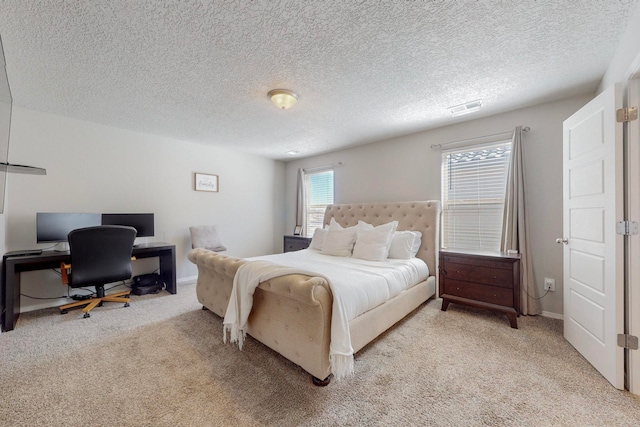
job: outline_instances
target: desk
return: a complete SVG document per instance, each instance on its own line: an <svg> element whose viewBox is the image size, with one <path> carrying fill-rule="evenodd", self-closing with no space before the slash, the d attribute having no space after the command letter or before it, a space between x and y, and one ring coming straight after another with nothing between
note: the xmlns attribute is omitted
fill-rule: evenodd
<svg viewBox="0 0 640 427"><path fill-rule="evenodd" d="M44 270L60 267L61 262L70 262L70 251L61 252L51 251L44 251L40 254L24 256L3 256L3 263L2 287L0 294L0 318L2 325L2 331L10 331L14 328L20 312L20 274L27 271ZM177 294L176 281L176 268L175 245L160 242L134 246L132 255L139 259L154 257L159 257L160 280L165 283L167 291L173 294Z"/></svg>

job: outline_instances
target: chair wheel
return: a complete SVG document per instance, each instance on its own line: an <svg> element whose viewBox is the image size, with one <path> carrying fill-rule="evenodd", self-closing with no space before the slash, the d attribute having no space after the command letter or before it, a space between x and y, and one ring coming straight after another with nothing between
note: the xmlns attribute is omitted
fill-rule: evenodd
<svg viewBox="0 0 640 427"><path fill-rule="evenodd" d="M61 309L60 314L67 314L68 312L68 310L62 310Z"/></svg>
<svg viewBox="0 0 640 427"><path fill-rule="evenodd" d="M129 307L130 305L128 302L124 304L124 307Z"/></svg>
<svg viewBox="0 0 640 427"><path fill-rule="evenodd" d="M86 312L88 313L85 313L83 317L86 318L90 318L90 313Z"/></svg>

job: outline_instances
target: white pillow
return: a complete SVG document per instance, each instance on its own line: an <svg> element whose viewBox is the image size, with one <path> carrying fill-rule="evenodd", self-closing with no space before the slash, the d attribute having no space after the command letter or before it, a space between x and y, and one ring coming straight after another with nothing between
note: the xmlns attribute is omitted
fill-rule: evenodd
<svg viewBox="0 0 640 427"><path fill-rule="evenodd" d="M421 244L421 232L415 231L396 231L393 236L391 242L388 255L388 258L399 259L412 259L417 253Z"/></svg>
<svg viewBox="0 0 640 427"><path fill-rule="evenodd" d="M321 250L328 230L320 228L316 228L313 235L311 242L309 246L310 249Z"/></svg>
<svg viewBox="0 0 640 427"><path fill-rule="evenodd" d="M392 237L398 225L398 221L394 221L371 229L362 229L357 232L357 237L352 256L355 258L374 261L385 261L387 258Z"/></svg>
<svg viewBox="0 0 640 427"><path fill-rule="evenodd" d="M356 240L357 232L362 226L359 224L355 226L344 228L332 218L323 243L321 251L323 254L336 256L349 257L353 249L354 244Z"/></svg>
<svg viewBox="0 0 640 427"><path fill-rule="evenodd" d="M374 228L374 226L361 220L359 220L357 226L362 230L369 230Z"/></svg>

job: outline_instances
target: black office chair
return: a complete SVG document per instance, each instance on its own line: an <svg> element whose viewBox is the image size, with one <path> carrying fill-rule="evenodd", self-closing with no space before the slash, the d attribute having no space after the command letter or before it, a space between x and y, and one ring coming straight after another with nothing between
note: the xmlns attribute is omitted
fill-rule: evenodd
<svg viewBox="0 0 640 427"><path fill-rule="evenodd" d="M120 226L94 226L71 231L68 236L71 258L71 264L61 264L62 282L73 288L89 286L95 286L96 292L96 297L60 306L61 315L67 313L69 309L86 305L83 309L85 319L90 317L89 311L105 302L118 302L125 303L125 308L129 306L129 291L120 292L105 296L104 284L130 279L133 272L131 266L133 245L136 235L136 229L132 227Z"/></svg>

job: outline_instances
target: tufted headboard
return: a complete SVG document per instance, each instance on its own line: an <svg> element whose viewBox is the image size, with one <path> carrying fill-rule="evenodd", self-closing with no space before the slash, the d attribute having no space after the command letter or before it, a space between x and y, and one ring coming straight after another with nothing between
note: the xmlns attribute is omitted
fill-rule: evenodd
<svg viewBox="0 0 640 427"><path fill-rule="evenodd" d="M439 223L441 211L440 201L433 200L429 201L403 202L360 204L333 204L326 207L323 224L328 225L332 217L343 227L355 226L361 220L375 226L381 225L392 221L398 221L397 231L406 230L420 231L422 235L422 244L416 256L426 262L429 268L430 275L437 276L437 259L439 247Z"/></svg>

